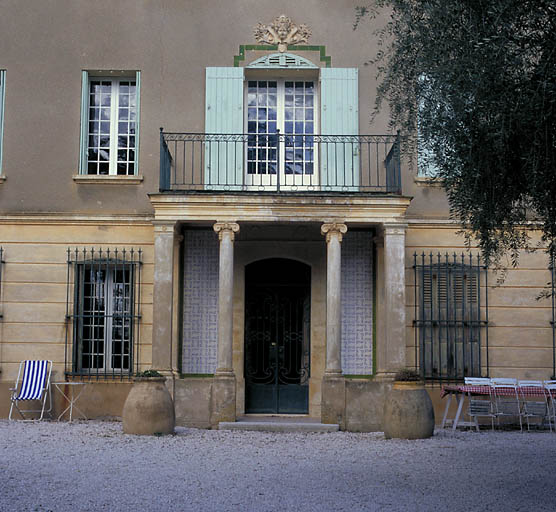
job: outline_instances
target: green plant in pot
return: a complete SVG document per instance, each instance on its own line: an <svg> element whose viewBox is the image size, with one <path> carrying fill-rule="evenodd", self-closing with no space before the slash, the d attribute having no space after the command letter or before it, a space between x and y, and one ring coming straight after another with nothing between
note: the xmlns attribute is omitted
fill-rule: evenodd
<svg viewBox="0 0 556 512"><path fill-rule="evenodd" d="M151 369L135 374L133 385L125 402L122 414L124 433L144 435L158 435L173 434L175 425L175 414L173 401L165 384L166 378L156 370Z"/></svg>
<svg viewBox="0 0 556 512"><path fill-rule="evenodd" d="M396 375L392 388L388 394L385 401L383 419L383 428L386 438L418 439L427 438L433 435L435 422L434 411L431 400L425 388L421 376L413 369L401 369Z"/></svg>

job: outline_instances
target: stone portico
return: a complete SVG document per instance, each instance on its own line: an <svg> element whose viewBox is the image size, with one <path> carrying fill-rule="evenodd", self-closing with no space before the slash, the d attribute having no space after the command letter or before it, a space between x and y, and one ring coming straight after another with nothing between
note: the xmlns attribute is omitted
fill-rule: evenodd
<svg viewBox="0 0 556 512"><path fill-rule="evenodd" d="M178 423L215 428L222 421L232 421L245 412L244 344L245 326L245 267L251 262L277 257L306 262L311 268L310 357L309 402L307 414L326 423L337 423L347 430L373 430L380 427L383 391L397 369L405 365L405 278L404 253L406 225L403 218L410 199L404 197L296 196L281 196L242 194L209 195L201 194L152 194L150 198L155 212L155 267L153 333L153 366L171 378L168 382L174 397ZM217 337L215 371L205 375L188 374L180 371L180 331L183 304L181 298L184 274L182 254L184 250L182 231L193 228L210 229L218 245L217 312ZM342 322L342 242L352 229L373 246L375 320L374 339L368 341L376 355L373 371L366 375L346 376L342 364L341 342Z"/></svg>

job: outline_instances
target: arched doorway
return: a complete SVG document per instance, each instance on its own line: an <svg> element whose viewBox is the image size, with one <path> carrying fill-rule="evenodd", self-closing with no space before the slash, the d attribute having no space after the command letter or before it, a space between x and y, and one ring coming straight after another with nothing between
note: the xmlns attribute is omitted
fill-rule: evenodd
<svg viewBox="0 0 556 512"><path fill-rule="evenodd" d="M310 266L297 261L280 258L273 258L254 262L245 267L245 345L244 349L245 361L245 412L250 413L266 413L299 414L308 413L310 362L310 312L311 270Z"/></svg>

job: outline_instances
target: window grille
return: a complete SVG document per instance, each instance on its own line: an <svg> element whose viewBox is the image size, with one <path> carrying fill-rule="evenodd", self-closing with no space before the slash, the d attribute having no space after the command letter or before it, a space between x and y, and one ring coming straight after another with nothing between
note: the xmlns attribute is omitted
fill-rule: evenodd
<svg viewBox="0 0 556 512"><path fill-rule="evenodd" d="M139 356L138 352L139 340L141 265L142 251L133 249L67 249L68 270L67 279L67 315L68 323L66 337L65 362L66 374L102 377L130 377L133 373L134 364L138 366Z"/></svg>
<svg viewBox="0 0 556 512"><path fill-rule="evenodd" d="M487 276L486 267L481 265L480 256L432 253L423 255L414 254L415 364L424 379L431 380L459 380L467 376L481 377L484 372L488 377L488 317ZM486 343L485 362L482 361L482 337ZM484 296L484 305L481 304L481 290Z"/></svg>

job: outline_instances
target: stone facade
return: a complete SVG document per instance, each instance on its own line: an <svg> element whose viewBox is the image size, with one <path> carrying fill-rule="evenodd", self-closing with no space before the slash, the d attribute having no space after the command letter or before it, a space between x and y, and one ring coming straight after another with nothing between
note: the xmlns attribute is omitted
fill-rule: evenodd
<svg viewBox="0 0 556 512"><path fill-rule="evenodd" d="M295 361L308 360L308 379L289 377L296 386L307 385L307 415L352 431L380 430L384 397L398 368L417 365L413 254L432 250L451 253L466 250L458 226L449 219L446 196L440 186L420 178L405 160L401 161L401 184L365 192L358 184L370 179L363 143L351 154L344 150L352 134L331 152L324 137L319 157L304 152L303 163L329 169L339 157L350 174L334 185L331 173L313 182L313 167L299 184L281 191L263 184L233 182L211 189L206 185L217 172L241 169L248 150L218 151L209 155L207 142L188 157L204 180L185 192L162 183L187 167L181 153L173 153L170 176L162 177L160 131L205 134L210 118L206 67L243 77L238 90L241 98L248 81L305 83L304 109L304 130L313 129L309 136L326 133L330 96L322 83L324 78L355 77L357 95L346 116L357 121L358 133L388 134L387 113L382 112L369 124L376 94L375 67L366 64L377 46L367 29L351 30L358 2L235 1L212 5L166 1L156 5L135 1L57 2L54 8L36 0L32 7L14 2L4 7L0 23L0 70L5 71L0 182L0 245L3 249L0 288L0 416L7 416L8 388L12 387L20 360L34 358L54 361L54 381L87 380L79 405L88 417L119 417L130 386L128 376L113 370L118 332L113 329L102 371L84 372L74 340L79 299L88 300L75 282L68 283L67 249L142 249L141 279L133 284L136 301L133 346L133 371L154 368L162 372L174 400L177 424L208 428L243 415L251 383L246 381L246 266L256 261L302 261L311 269L306 325L287 331L266 318L267 326L288 340L301 336L310 349ZM536 299L550 278L545 255L537 250L523 255L520 268L511 268L500 287L492 271L480 289L489 302L488 350L485 338L481 342L482 374L547 380L553 373L552 310L550 302ZM133 174L89 175L79 171L88 128L80 123L89 89L82 90L83 79L140 79L136 168ZM282 12L291 20L283 34L266 30ZM253 38L254 27L271 43L267 48ZM439 387L429 388L434 402L439 407ZM54 412L64 409L61 397L55 394ZM293 163L292 171L281 176L285 179L301 172ZM375 154L384 173L386 155ZM168 143L168 152L181 143L179 137ZM323 104L313 112L308 106L312 100ZM292 40L301 25L304 39ZM219 119L224 134L228 118ZM244 131L250 120L246 109Z"/></svg>

